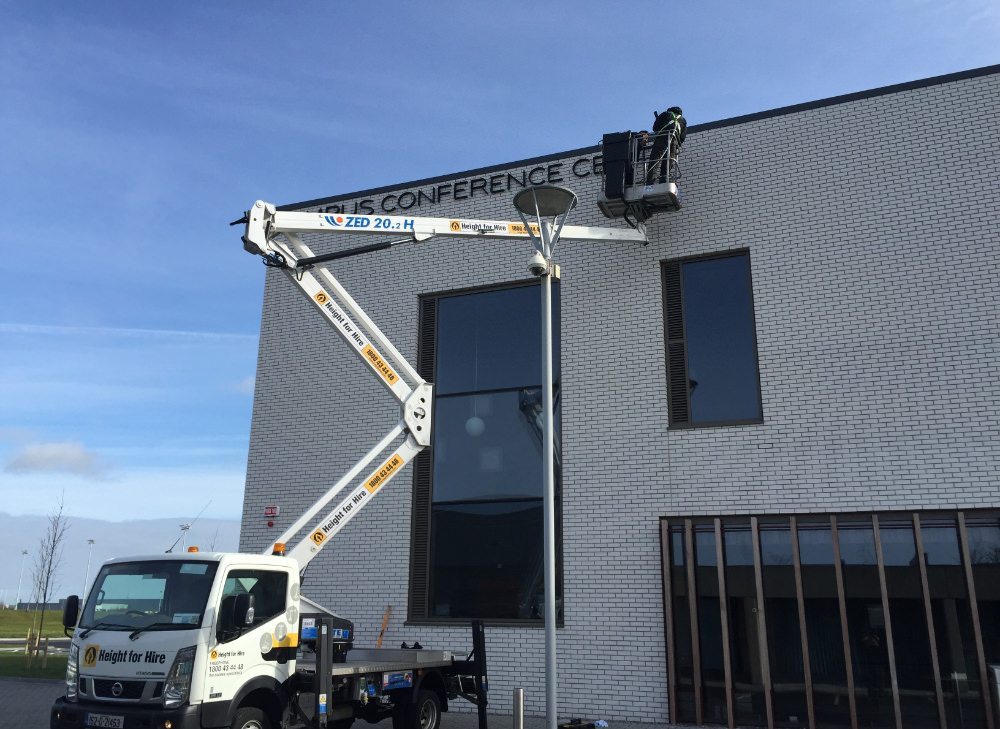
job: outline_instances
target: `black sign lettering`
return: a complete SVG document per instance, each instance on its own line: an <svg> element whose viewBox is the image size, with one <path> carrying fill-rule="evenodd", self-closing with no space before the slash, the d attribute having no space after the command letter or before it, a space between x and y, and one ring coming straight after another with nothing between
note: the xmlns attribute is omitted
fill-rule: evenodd
<svg viewBox="0 0 1000 729"><path fill-rule="evenodd" d="M472 178L470 192L470 196L474 197L477 190L479 190L485 194L489 194L487 190L487 179L480 177Z"/></svg>
<svg viewBox="0 0 1000 729"><path fill-rule="evenodd" d="M423 190L418 190L417 199L417 207L421 207L425 200L430 204L435 204L439 201L435 196L435 192L436 191L432 190L430 195L426 194Z"/></svg>
<svg viewBox="0 0 1000 729"><path fill-rule="evenodd" d="M536 184L566 182L567 165L575 178L585 178L603 174L602 156L598 154L590 157L582 157L571 161L555 161L526 170L509 171L440 184L427 188L388 194L378 200L366 199L354 202L351 206L354 214L363 215L374 215L376 206L383 212L388 213L408 210L412 208L436 205L450 198L458 201L473 198L478 194L495 195ZM346 209L345 203L335 203L318 208L319 213L345 214Z"/></svg>

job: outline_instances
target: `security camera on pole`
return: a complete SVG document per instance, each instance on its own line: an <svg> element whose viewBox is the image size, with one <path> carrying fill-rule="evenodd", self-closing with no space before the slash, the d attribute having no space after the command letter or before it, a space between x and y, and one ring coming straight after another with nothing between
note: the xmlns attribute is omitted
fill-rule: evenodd
<svg viewBox="0 0 1000 729"><path fill-rule="evenodd" d="M536 249L529 262L529 271L540 278L542 301L543 394L543 500L544 522L544 613L546 656L546 729L557 729L556 583L555 492L554 457L553 369L552 336L552 305L551 282L553 276L558 277L558 267L552 260L552 253L562 231L567 215L577 205L577 195L569 189L552 185L542 185L526 188L515 195L513 202Z"/></svg>

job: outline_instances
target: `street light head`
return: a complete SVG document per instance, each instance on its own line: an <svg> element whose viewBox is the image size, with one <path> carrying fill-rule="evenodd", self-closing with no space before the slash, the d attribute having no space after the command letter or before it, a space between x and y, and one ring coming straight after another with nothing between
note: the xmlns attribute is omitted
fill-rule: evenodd
<svg viewBox="0 0 1000 729"><path fill-rule="evenodd" d="M576 207L577 197L575 193L567 188L554 185L538 185L523 189L514 196L513 203L516 209L525 216L548 218L553 218L564 215Z"/></svg>

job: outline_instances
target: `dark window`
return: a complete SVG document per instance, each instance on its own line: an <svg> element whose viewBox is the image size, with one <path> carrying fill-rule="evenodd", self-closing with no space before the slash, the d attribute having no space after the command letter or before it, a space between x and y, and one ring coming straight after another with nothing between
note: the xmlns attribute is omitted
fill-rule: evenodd
<svg viewBox="0 0 1000 729"><path fill-rule="evenodd" d="M953 519L948 518L936 520L921 520L921 530L927 567L929 590L940 668L946 718L949 726L984 726L983 703L968 595L962 564L957 528Z"/></svg>
<svg viewBox="0 0 1000 729"><path fill-rule="evenodd" d="M541 620L544 598L540 291L537 284L426 297L421 302L419 367L422 376L436 385L433 447L419 456L414 469L414 501L411 564L410 618L438 620L481 618L503 620ZM557 501L561 469L559 425L559 298L557 285L553 290L556 439L555 448Z"/></svg>
<svg viewBox="0 0 1000 729"><path fill-rule="evenodd" d="M701 679L703 686L703 711L706 722L722 724L727 723L728 711L727 707L722 625L715 529L710 524L696 527L694 544L695 550L695 573L699 631L699 646L701 657Z"/></svg>
<svg viewBox="0 0 1000 729"><path fill-rule="evenodd" d="M667 640L671 721L747 726L830 729L902 726L911 729L996 726L996 707L989 701L992 673L984 677L978 656L993 664L1000 654L1000 591L1000 515L984 510L975 512L824 515L749 517L707 517L665 518L670 549L664 554L673 640ZM966 580L968 574L975 581L975 596Z"/></svg>
<svg viewBox="0 0 1000 729"><path fill-rule="evenodd" d="M986 663L1000 663L1000 519L993 517L978 520L974 519L970 520L968 527L969 550L982 629Z"/></svg>
<svg viewBox="0 0 1000 729"><path fill-rule="evenodd" d="M701 259L663 262L665 327L670 425L677 426L754 423L762 420L749 256L746 251L733 254Z"/></svg>
<svg viewBox="0 0 1000 729"><path fill-rule="evenodd" d="M803 599L811 672L814 708L817 727L826 728L851 726L847 679L832 538L830 522L798 525L798 534L803 590Z"/></svg>
<svg viewBox="0 0 1000 729"><path fill-rule="evenodd" d="M760 537L766 624L773 695L775 725L781 727L801 727L807 724L807 702L800 629L796 592L793 547L790 528L787 524L761 525Z"/></svg>
<svg viewBox="0 0 1000 729"><path fill-rule="evenodd" d="M893 520L880 517L879 522L890 617L894 637L893 641L902 723L904 727L935 729L939 725L930 642L912 522L908 520Z"/></svg>
<svg viewBox="0 0 1000 729"><path fill-rule="evenodd" d="M855 689L855 697L859 724L866 727L888 727L893 725L893 702L887 644L886 618L883 608L872 521L868 518L860 522L838 521L846 609Z"/></svg>
<svg viewBox="0 0 1000 729"><path fill-rule="evenodd" d="M696 720L695 706L694 677L691 624L687 583L687 564L685 548L684 531L682 527L670 526L671 582L673 601L674 637L677 695L676 720L691 722Z"/></svg>
<svg viewBox="0 0 1000 729"><path fill-rule="evenodd" d="M732 670L732 677L735 693L735 722L739 725L766 726L763 680L760 658L758 622L759 605L757 600L752 535L749 525L725 525L723 534L727 599L727 612Z"/></svg>
<svg viewBox="0 0 1000 729"><path fill-rule="evenodd" d="M234 569L227 574L221 600L241 594L247 593L254 596L254 614L253 625L255 626L267 621L283 613L286 609L287 573L267 570L247 569Z"/></svg>

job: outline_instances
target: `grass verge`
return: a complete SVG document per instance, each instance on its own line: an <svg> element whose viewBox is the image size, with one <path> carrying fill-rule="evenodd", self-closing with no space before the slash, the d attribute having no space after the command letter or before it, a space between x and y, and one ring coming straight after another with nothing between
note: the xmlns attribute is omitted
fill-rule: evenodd
<svg viewBox="0 0 1000 729"><path fill-rule="evenodd" d="M26 657L22 651L8 651L0 652L0 677L40 678L53 679L59 679L65 676L67 658L65 654L59 655L49 655L46 668L41 668L42 658L37 656L33 661L31 670L26 667Z"/></svg>
<svg viewBox="0 0 1000 729"><path fill-rule="evenodd" d="M29 628L33 625L37 626L41 614L36 614L30 611L0 610L0 638L25 638ZM58 611L46 611L43 630L43 637L64 637L62 623L62 614Z"/></svg>

